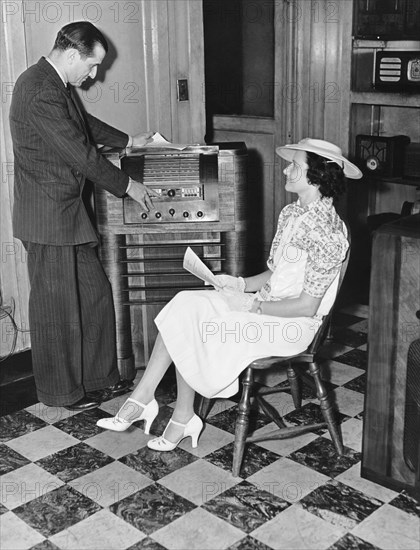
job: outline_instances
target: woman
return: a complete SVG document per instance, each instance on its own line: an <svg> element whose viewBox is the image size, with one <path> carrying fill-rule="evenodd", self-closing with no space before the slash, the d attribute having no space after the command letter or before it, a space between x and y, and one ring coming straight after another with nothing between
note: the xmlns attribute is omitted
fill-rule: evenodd
<svg viewBox="0 0 420 550"><path fill-rule="evenodd" d="M177 400L173 415L162 436L148 441L148 448L161 451L171 451L185 438L190 437L194 448L204 424L193 410L195 391L206 397L229 397L237 392L239 375L253 360L270 355L286 356L300 353L305 350L313 339L324 315L328 313L335 299L340 269L348 248L345 226L333 207L333 199L344 190L345 177L359 179L362 175L359 169L343 157L338 147L326 141L307 138L298 143L277 148L276 153L291 162L284 171L286 178L285 190L298 194L298 200L282 209L267 264L268 269L260 274L247 278L218 275L216 291L209 290L180 292L164 307L155 320L159 333L145 373L132 395L123 405L115 417L98 420L98 426L112 430L123 431L136 421L144 419L146 435L158 412L158 405L154 397L155 390L171 363L175 363L178 391Z"/></svg>

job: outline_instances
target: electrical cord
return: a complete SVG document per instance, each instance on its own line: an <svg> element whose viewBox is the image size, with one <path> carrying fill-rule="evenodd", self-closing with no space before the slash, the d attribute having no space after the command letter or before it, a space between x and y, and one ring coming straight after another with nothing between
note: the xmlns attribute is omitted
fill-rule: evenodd
<svg viewBox="0 0 420 550"><path fill-rule="evenodd" d="M0 358L0 363L6 361L14 352L16 347L17 337L19 332L23 333L30 332L30 329L23 329L18 327L13 316L15 309L15 302L13 298L11 298L11 302L10 311L2 305L0 305L0 318L7 316L10 320L12 324L14 331L12 344L10 352L5 356Z"/></svg>

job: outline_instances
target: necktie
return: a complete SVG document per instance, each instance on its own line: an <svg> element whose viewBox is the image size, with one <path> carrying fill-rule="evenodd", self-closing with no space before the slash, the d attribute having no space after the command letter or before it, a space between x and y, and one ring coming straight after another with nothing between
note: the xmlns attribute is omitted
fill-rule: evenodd
<svg viewBox="0 0 420 550"><path fill-rule="evenodd" d="M76 98L74 98L71 85L67 82L66 89L69 97L71 101L82 124L83 129L84 133L86 133L86 129L85 122L83 115L78 104L78 102Z"/></svg>

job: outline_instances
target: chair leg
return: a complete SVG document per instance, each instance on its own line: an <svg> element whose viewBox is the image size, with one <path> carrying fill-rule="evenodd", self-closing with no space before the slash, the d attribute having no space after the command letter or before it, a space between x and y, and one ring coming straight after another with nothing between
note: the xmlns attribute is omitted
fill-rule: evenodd
<svg viewBox="0 0 420 550"><path fill-rule="evenodd" d="M243 389L241 399L238 406L238 412L235 429L235 435L232 471L233 476L238 477L242 463L246 439L248 432L250 408L250 402L253 384L253 373L251 368L247 368L243 376L242 381Z"/></svg>
<svg viewBox="0 0 420 550"><path fill-rule="evenodd" d="M344 455L344 449L338 425L336 421L331 403L324 385L321 380L318 364L312 361L309 365L309 372L313 377L316 387L317 395L320 402L321 409L324 419L327 424L333 443L339 456Z"/></svg>
<svg viewBox="0 0 420 550"><path fill-rule="evenodd" d="M295 408L300 409L302 401L302 397L300 389L300 381L298 376L289 361L287 368L287 375Z"/></svg>
<svg viewBox="0 0 420 550"><path fill-rule="evenodd" d="M208 398L203 397L205 396L200 396L198 404L198 415L202 420L206 419L212 405L212 399Z"/></svg>
<svg viewBox="0 0 420 550"><path fill-rule="evenodd" d="M325 337L325 341L331 341L333 338L333 332L331 320L330 319L328 326L327 333Z"/></svg>

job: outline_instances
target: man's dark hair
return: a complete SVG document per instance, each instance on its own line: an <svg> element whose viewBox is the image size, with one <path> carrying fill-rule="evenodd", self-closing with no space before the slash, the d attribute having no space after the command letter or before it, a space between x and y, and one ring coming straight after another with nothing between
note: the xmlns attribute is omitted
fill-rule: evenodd
<svg viewBox="0 0 420 550"><path fill-rule="evenodd" d="M85 58L93 56L93 51L97 43L100 44L104 49L106 53L108 50L108 45L104 36L92 23L84 21L77 22L74 22L64 26L58 33L53 48L63 51L72 48L77 49L81 56Z"/></svg>
<svg viewBox="0 0 420 550"><path fill-rule="evenodd" d="M344 192L345 188L345 178L343 168L341 167L335 162L311 152L306 152L308 168L307 173L307 177L310 184L319 186L319 190L322 196L336 198Z"/></svg>

